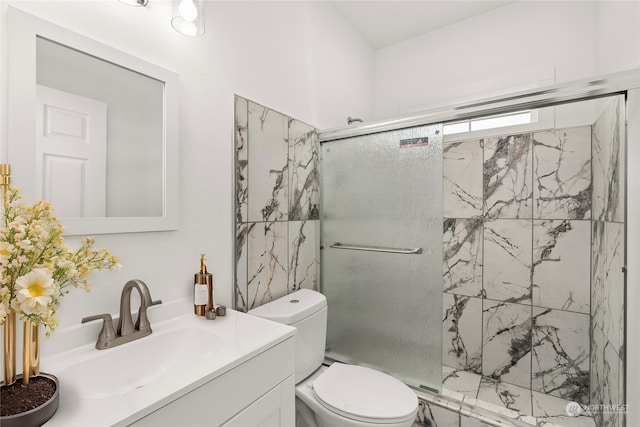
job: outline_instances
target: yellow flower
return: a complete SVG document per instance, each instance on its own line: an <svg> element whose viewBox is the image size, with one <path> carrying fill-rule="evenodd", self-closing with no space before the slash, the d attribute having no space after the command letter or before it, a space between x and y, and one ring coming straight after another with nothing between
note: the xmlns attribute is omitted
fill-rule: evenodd
<svg viewBox="0 0 640 427"><path fill-rule="evenodd" d="M9 258L9 257L11 254L10 248L8 243L0 241L0 257L5 258Z"/></svg>
<svg viewBox="0 0 640 427"><path fill-rule="evenodd" d="M49 270L41 268L36 268L16 280L16 300L13 301L19 306L19 310L26 314L42 315L46 314L53 295L55 288L53 279Z"/></svg>

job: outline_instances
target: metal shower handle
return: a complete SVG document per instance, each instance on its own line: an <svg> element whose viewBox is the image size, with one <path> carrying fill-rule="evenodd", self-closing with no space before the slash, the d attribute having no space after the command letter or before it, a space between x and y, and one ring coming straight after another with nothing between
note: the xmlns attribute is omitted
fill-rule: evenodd
<svg viewBox="0 0 640 427"><path fill-rule="evenodd" d="M422 248L394 248L384 247L366 246L351 244L345 244L337 242L332 244L328 247L338 249L356 250L367 251L380 252L402 254L422 254Z"/></svg>

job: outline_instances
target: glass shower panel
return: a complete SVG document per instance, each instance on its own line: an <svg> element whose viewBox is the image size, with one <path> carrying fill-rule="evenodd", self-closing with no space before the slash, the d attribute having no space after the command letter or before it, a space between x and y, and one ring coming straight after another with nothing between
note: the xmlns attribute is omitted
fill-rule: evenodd
<svg viewBox="0 0 640 427"><path fill-rule="evenodd" d="M322 289L328 300L327 358L372 367L386 372L414 387L424 386L441 390L442 261L442 125L430 125L349 138L323 143L321 154Z"/></svg>

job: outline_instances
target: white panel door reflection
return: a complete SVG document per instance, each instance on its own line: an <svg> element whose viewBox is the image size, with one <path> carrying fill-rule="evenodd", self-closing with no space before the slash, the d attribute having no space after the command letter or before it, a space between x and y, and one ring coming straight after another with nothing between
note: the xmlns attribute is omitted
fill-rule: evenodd
<svg viewBox="0 0 640 427"><path fill-rule="evenodd" d="M106 217L106 154L107 132L107 105L102 102L43 86L37 85L37 126L36 161L37 197L45 199L52 203L57 217Z"/></svg>

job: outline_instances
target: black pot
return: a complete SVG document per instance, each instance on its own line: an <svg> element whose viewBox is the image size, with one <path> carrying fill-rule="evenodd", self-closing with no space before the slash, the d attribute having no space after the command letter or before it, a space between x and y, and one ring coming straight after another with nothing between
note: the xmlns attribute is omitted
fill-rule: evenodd
<svg viewBox="0 0 640 427"><path fill-rule="evenodd" d="M40 406L31 410L13 415L0 417L0 427L37 427L41 426L54 416L59 406L59 380L53 375L45 373L40 373L39 376L47 378L51 380L55 383L55 391L52 397L46 402ZM16 376L16 381L21 381L22 375L20 374Z"/></svg>

